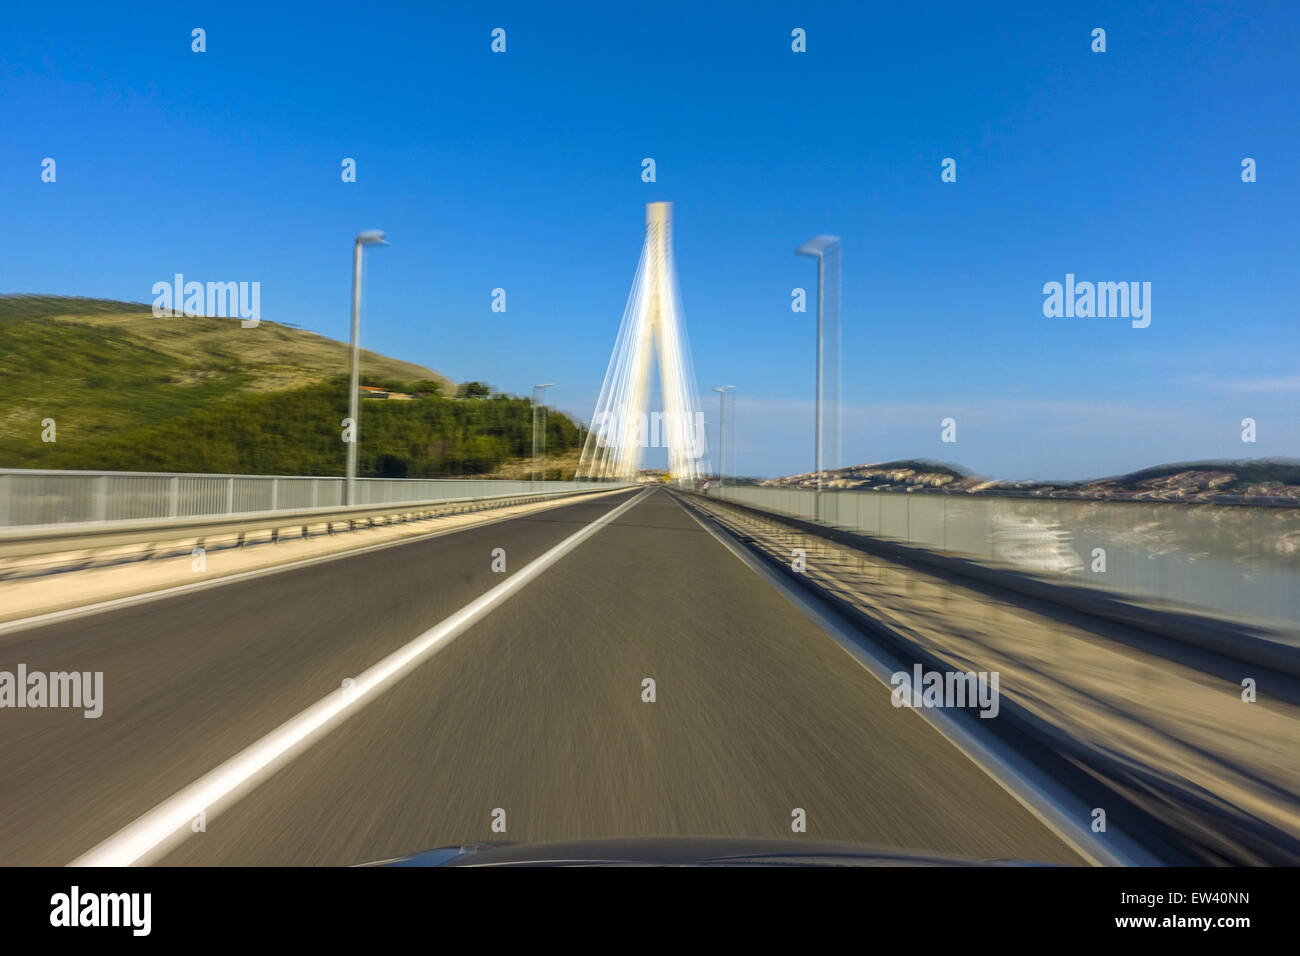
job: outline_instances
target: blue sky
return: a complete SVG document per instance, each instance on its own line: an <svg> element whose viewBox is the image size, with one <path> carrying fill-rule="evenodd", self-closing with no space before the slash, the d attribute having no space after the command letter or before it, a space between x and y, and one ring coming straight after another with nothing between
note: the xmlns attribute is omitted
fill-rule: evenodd
<svg viewBox="0 0 1300 956"><path fill-rule="evenodd" d="M12 6L0 44L0 173L6 229L0 232L0 290L150 300L152 283L171 277L262 282L262 316L347 338L350 240L362 228L386 229L393 244L369 255L363 337L366 347L519 394L551 380L553 403L585 420L594 406L641 245L645 202L674 201L678 268L698 383L712 423L718 383L738 386L736 438L740 471L757 475L809 470L812 456L813 317L790 312L790 289L814 284L814 265L792 249L817 232L844 237L844 460L933 457L1004 477L1091 477L1176 459L1294 455L1297 448L1300 178L1300 8L1293 3L1074 3L516 5L310 4L288 13L266 4ZM1082 280L1151 282L1152 325L1134 330L1126 320L1044 318L1042 286L1069 273ZM942 158L957 159L957 183L940 183ZM492 28L507 29L507 53L489 51ZM357 159L358 182L340 182L342 158ZM492 288L507 289L508 312L490 312ZM207 53L191 53L191 28L207 30ZM57 183L40 182L40 161L57 159ZM942 418L957 420L957 443L940 442ZM1257 443L1239 440L1244 417L1257 419ZM1242 158L1257 160L1258 182L1241 182ZM642 158L656 159L657 183L641 182ZM807 53L790 51L793 28L807 30ZM1105 54L1090 51L1092 28L1107 30Z"/></svg>

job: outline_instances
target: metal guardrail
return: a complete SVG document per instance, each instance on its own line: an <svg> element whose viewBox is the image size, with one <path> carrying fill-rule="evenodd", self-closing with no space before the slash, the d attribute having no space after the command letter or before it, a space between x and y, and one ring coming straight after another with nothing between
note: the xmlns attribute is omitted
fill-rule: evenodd
<svg viewBox="0 0 1300 956"><path fill-rule="evenodd" d="M822 491L821 516L816 514L816 491L727 485L722 494L725 500L915 547L1110 593L1204 609L1237 620L1300 631L1300 508L1262 507L1194 503L1023 498L970 495L928 495L867 491ZM706 496L719 497L715 487Z"/></svg>
<svg viewBox="0 0 1300 956"><path fill-rule="evenodd" d="M0 528L52 524L237 515L312 508L343 507L346 479L337 477L268 476L0 469ZM477 479L361 479L356 479L357 505L379 505L511 494L589 489L592 482Z"/></svg>
<svg viewBox="0 0 1300 956"><path fill-rule="evenodd" d="M714 512L745 515L766 525L775 524L867 554L1021 603L1028 599L1028 606L1041 613L1085 616L1249 664L1264 667L1293 678L1300 678L1300 645L1290 633L1199 614L1193 609L1143 605L1132 597L974 561L967 558L916 547L782 513L714 497L712 509L691 503L717 522L725 525L732 519ZM788 570L789 564L768 554L765 559ZM706 496L688 492L687 498L708 501ZM809 579L802 575L793 575L803 584Z"/></svg>
<svg viewBox="0 0 1300 956"><path fill-rule="evenodd" d="M134 544L168 542L194 539L200 542L209 537L238 535L241 543L249 532L270 531L272 541L278 540L281 528L299 528L301 537L307 537L309 527L325 525L328 534L336 523L352 528L360 521L372 525L379 519L399 518L403 521L603 492L624 486L613 483L596 487L586 483L579 489L431 500L421 502L254 512L222 517L204 516L179 519L162 518L127 521L65 523L0 529L0 558L28 557L65 551L113 548Z"/></svg>
<svg viewBox="0 0 1300 956"><path fill-rule="evenodd" d="M1209 664L1209 671L1227 679L1229 694L1240 673L1254 676L1287 703L1296 701L1295 679L1300 676L1300 646L1269 641L1265 635L1239 632L1209 620L1197 620L1125 606L1099 592L1038 582L1016 572L989 569L963 559L922 550L768 510L688 493L684 501L707 524L736 539L757 561L897 661L917 664L928 673L996 668L996 644L956 647L918 637L899 621L879 614L881 605L863 596L871 586L839 588L837 571L853 573L853 560L820 561L810 548L808 574L791 569L787 532L882 557L1019 605L1024 597L1034 597L1027 607L1072 627L1093 628L1088 617L1101 617L1095 633L1195 668L1207 667L1203 649L1246 666L1241 670ZM1063 791L1072 794L1082 807L1103 806L1129 822L1125 835L1136 838L1136 848L1163 863L1178 864L1294 865L1300 852L1300 840L1276 826L1280 801L1266 815L1243 807L1195 762L1155 763L1131 736L1078 732L1094 720L1111 721L1118 698L1180 692L1152 677L1152 668L1136 666L1124 673L1107 675L1111 696L1086 693L1065 709L1036 706L1033 692L1017 694L1004 673L998 720L983 721L958 707L949 713L977 733L1001 742ZM1224 730L1225 751L1202 746L1206 741L1158 728L1157 738L1200 749L1196 753L1237 758L1235 740L1255 732L1242 725ZM1080 661L1071 653L1033 661L1029 669L1070 685ZM1130 627L1146 632L1135 643L1122 633ZM946 616L966 638L961 617ZM982 632L985 638L999 634L996 623ZM978 659L991 651L995 660Z"/></svg>

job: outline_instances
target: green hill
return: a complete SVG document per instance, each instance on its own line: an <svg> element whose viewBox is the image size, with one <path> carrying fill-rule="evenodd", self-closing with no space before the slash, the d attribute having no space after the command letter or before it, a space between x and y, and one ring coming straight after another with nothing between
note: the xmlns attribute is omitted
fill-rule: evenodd
<svg viewBox="0 0 1300 956"><path fill-rule="evenodd" d="M43 296L0 296L0 467L274 474L342 474L346 457L340 425L347 412L348 345L312 333L263 320L255 329L243 329L235 318L154 318L148 305ZM491 472L531 452L531 409L527 400L499 395L460 399L451 381L427 368L363 351L362 382L422 395L412 401L364 400L358 473L394 477L433 477ZM547 427L547 447L558 454L576 445L577 427L567 417L551 412ZM55 420L57 442L42 442L42 421Z"/></svg>

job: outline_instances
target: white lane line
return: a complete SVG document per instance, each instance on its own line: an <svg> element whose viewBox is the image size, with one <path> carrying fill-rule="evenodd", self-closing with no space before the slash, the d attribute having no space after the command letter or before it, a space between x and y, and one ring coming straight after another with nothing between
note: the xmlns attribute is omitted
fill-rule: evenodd
<svg viewBox="0 0 1300 956"><path fill-rule="evenodd" d="M209 819L228 807L408 673L597 532L641 501L651 490L646 490L594 520L434 627L427 630L356 677L354 685L329 694L213 770L158 805L71 863L75 866L124 866L148 863L159 858L191 833L191 824L202 813Z"/></svg>
<svg viewBox="0 0 1300 956"><path fill-rule="evenodd" d="M1090 809L1054 781L1046 778L1013 750L987 734L976 736L942 709L924 708L913 710L1075 852L1096 866L1159 866L1161 862L1111 823L1103 839L1090 829ZM706 523L692 508L679 499L678 504L738 559L773 586L891 692L890 675L900 670L908 670L858 633L845 629L790 583L734 541Z"/></svg>
<svg viewBox="0 0 1300 956"><path fill-rule="evenodd" d="M374 552L486 527L494 524L532 516L550 508L540 508L529 511L497 516L470 524L418 533L395 539L234 573L218 575L206 580L182 585L175 585L29 616L0 623L0 638L27 630L127 607L148 603L170 597L338 560L348 559ZM598 500L618 491L592 493L579 497L561 499L553 503L552 508Z"/></svg>

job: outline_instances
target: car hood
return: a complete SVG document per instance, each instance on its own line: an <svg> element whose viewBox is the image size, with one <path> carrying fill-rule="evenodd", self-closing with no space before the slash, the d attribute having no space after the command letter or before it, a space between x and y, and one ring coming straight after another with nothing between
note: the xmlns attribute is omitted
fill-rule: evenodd
<svg viewBox="0 0 1300 956"><path fill-rule="evenodd" d="M967 859L905 849L789 839L690 837L604 839L538 843L485 842L448 846L366 864L370 866L852 866L1002 866L1043 865L1027 861L992 859Z"/></svg>

